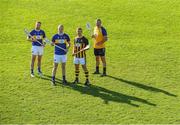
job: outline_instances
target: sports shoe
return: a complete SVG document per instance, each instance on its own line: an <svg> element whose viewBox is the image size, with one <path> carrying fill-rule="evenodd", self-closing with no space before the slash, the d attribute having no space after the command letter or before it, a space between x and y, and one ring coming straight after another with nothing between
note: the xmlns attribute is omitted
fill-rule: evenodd
<svg viewBox="0 0 180 125"><path fill-rule="evenodd" d="M38 71L38 74L39 76L43 76L43 73L40 71Z"/></svg>
<svg viewBox="0 0 180 125"><path fill-rule="evenodd" d="M52 80L51 83L53 86L56 86L55 80Z"/></svg>
<svg viewBox="0 0 180 125"><path fill-rule="evenodd" d="M62 83L63 85L67 85L67 81L65 80L63 80Z"/></svg>
<svg viewBox="0 0 180 125"><path fill-rule="evenodd" d="M92 74L101 74L97 71L96 71Z"/></svg>
<svg viewBox="0 0 180 125"><path fill-rule="evenodd" d="M108 76L106 75L108 74L105 73L101 74L101 77Z"/></svg>
<svg viewBox="0 0 180 125"><path fill-rule="evenodd" d="M31 76L32 78L35 77L34 73L31 73Z"/></svg>
<svg viewBox="0 0 180 125"><path fill-rule="evenodd" d="M79 82L79 80L77 79L75 79L73 83L74 84L80 83Z"/></svg>
<svg viewBox="0 0 180 125"><path fill-rule="evenodd" d="M90 86L91 85L89 81L90 80L86 80L85 84L83 85Z"/></svg>

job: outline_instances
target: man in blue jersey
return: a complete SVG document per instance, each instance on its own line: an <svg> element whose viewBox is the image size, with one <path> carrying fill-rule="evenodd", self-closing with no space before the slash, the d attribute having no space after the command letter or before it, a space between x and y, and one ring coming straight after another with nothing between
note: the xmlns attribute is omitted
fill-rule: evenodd
<svg viewBox="0 0 180 125"><path fill-rule="evenodd" d="M58 64L61 63L62 65L62 70L63 84L65 85L67 84L66 77L66 69L65 69L67 58L66 53L67 55L67 50L69 49L70 45L70 40L69 36L65 33L64 32L64 27L63 25L59 25L58 28L58 33L53 36L52 39L52 45L56 45L54 51L54 66L52 72L52 84L55 85L56 85L55 82L56 70L57 72ZM63 49L60 49L60 47L63 48ZM66 50L63 50L64 48ZM57 47L58 45L59 47Z"/></svg>
<svg viewBox="0 0 180 125"><path fill-rule="evenodd" d="M32 36L31 38L29 35L28 40L32 42L32 53L31 64L30 68L31 66L31 77L34 77L34 65L36 58L37 56L38 58L38 64L37 62L38 69L38 73L41 77L42 76L41 65L41 63L43 52L44 47L43 40L46 36L44 31L40 29L42 28L40 28L41 26L41 22L36 22L35 27L35 29L30 32L31 37Z"/></svg>

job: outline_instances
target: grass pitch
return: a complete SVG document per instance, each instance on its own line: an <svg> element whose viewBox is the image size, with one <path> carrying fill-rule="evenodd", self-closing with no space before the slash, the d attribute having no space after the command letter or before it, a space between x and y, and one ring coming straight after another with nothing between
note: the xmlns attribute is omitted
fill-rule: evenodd
<svg viewBox="0 0 180 125"><path fill-rule="evenodd" d="M0 94L0 123L90 123L141 123L145 124L150 123L155 124L162 123L180 123L180 41L180 1L176 0L103 0L99 1L95 0L91 0L87 1L83 0L0 0L0 10L1 14L0 21ZM97 75L91 74L95 68L95 63L92 47L87 53L87 64L90 74L90 80L92 85L89 89L83 85L84 80L84 74L81 68L80 73L80 80L82 84L65 86L59 85L53 88L50 83L50 78L53 65L53 47L46 45L42 66L42 70L45 75L43 78L30 78L29 72L29 68L31 56L31 44L26 40L26 36L23 32L23 28L34 29L34 22L38 20L42 22L42 29L45 30L47 37L50 38L57 32L57 25L64 24L65 28L65 32L69 34L72 40L74 38L76 28L80 25L84 30L84 34L89 40L92 46L92 41L86 29L86 22L90 22L94 26L96 18L101 18L107 30L109 39L106 44L107 60L107 70L108 76L102 78ZM74 70L73 59L69 51L67 66L67 80L71 83L74 79ZM61 72L60 67L57 74L58 82L61 83Z"/></svg>

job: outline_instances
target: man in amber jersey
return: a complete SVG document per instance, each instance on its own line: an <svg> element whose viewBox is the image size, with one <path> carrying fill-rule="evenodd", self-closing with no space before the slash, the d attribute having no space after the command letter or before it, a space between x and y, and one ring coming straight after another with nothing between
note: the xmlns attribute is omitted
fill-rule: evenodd
<svg viewBox="0 0 180 125"><path fill-rule="evenodd" d="M100 76L103 76L101 77L106 76L106 65L105 50L105 43L107 40L107 34L106 30L102 25L101 19L97 19L96 22L96 26L94 28L94 35L93 33L92 37L94 40L94 54L96 58L96 72L95 70L94 74L100 74L99 70L100 58L103 64L103 74Z"/></svg>

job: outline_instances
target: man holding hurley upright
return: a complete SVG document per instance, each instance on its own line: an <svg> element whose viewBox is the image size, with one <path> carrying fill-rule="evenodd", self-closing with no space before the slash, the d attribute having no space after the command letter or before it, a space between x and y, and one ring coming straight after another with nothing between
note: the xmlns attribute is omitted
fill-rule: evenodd
<svg viewBox="0 0 180 125"><path fill-rule="evenodd" d="M107 34L106 30L102 25L101 19L97 19L96 22L96 26L94 28L94 35L93 33L92 38L94 38L94 53L96 60L96 72L95 70L94 74L100 74L99 70L100 58L103 64L103 74L101 75L102 77L107 75L106 72L106 65L105 50L105 43L107 40Z"/></svg>

